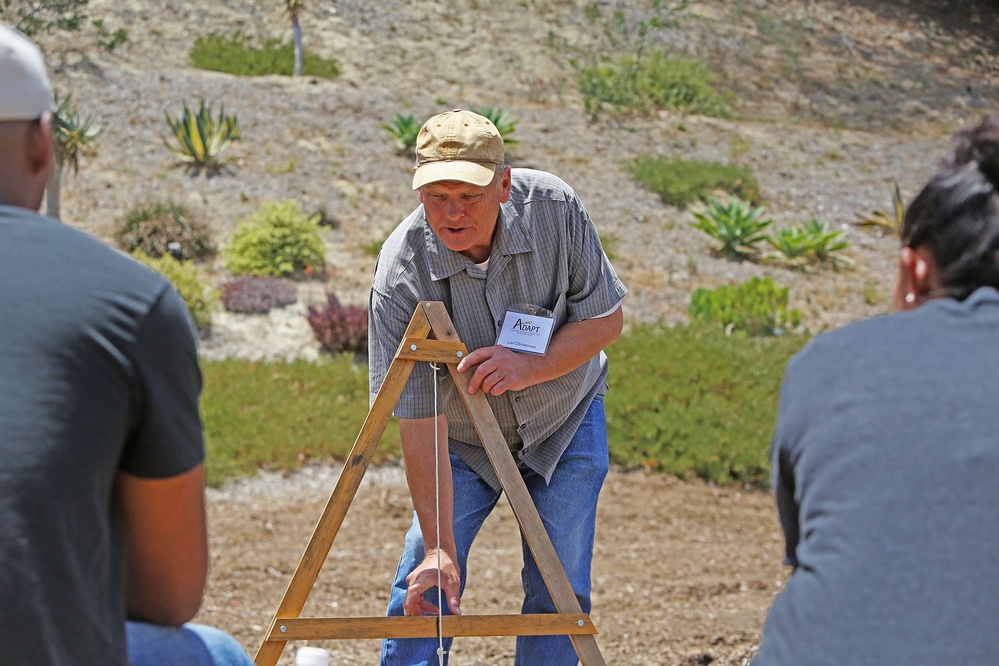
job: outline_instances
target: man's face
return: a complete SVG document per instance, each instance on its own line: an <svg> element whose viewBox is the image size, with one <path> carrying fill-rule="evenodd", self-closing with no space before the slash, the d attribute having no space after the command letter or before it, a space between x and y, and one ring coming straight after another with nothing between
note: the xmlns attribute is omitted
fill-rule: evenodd
<svg viewBox="0 0 999 666"><path fill-rule="evenodd" d="M489 185L478 186L460 181L437 181L420 187L419 196L424 206L426 216L431 228L448 249L460 253L476 263L484 261L490 256L492 239L496 226L501 204L508 200L511 185L510 168L503 168Z"/></svg>

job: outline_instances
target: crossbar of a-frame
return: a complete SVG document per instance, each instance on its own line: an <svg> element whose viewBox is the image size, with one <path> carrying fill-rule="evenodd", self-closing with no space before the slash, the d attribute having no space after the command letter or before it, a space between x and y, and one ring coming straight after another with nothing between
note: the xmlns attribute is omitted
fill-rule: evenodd
<svg viewBox="0 0 999 666"><path fill-rule="evenodd" d="M441 301L423 301L417 307L336 484L254 659L256 666L275 666L288 640L321 639L416 638L479 636L568 635L583 666L605 666L595 639L596 629L587 614L583 613L494 416L483 393L467 394L468 374L458 373L455 367L466 352ZM491 462L558 612L551 614L322 618L301 618L301 613L397 402L416 362L446 363Z"/></svg>

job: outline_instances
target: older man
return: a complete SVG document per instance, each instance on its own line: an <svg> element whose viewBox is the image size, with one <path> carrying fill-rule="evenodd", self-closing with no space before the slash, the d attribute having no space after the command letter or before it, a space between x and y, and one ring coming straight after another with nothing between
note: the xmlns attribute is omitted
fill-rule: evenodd
<svg viewBox="0 0 999 666"><path fill-rule="evenodd" d="M471 351L456 369L470 373L469 392L484 391L584 612L590 610L590 576L597 498L609 465L603 404L608 362L602 350L618 338L623 320L621 302L627 291L604 254L595 227L575 192L554 174L506 166L502 137L488 118L456 109L431 118L420 130L414 184L422 204L390 235L380 253L370 294L369 368L372 398L379 388L408 323L421 300L443 301L463 342ZM438 377L426 364L418 364L397 405L405 468L416 511L391 592L388 615L435 613L439 560L444 612L460 613L467 557L475 535L499 498L501 488L472 423L445 372ZM518 637L516 663L526 666L576 664L576 656L568 637ZM382 664L437 664L437 640L391 639L383 643ZM557 611L531 554L524 546L524 613Z"/></svg>
<svg viewBox="0 0 999 666"><path fill-rule="evenodd" d="M86 235L37 214L53 159L51 95L42 55L26 37L0 23L0 435L0 662L16 664L250 664L248 656L232 638L214 628L185 624L200 608L208 564L204 493L204 449L198 403L201 380L189 314L173 287L163 278Z"/></svg>

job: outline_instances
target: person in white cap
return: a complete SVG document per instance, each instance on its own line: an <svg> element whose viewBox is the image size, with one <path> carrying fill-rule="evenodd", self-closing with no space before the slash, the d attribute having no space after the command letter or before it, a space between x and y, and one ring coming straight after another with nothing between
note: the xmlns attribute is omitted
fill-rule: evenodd
<svg viewBox="0 0 999 666"><path fill-rule="evenodd" d="M52 98L42 54L25 36L0 23L0 551L0 662L15 664L85 665L169 665L251 664L245 650L223 631L187 622L199 611L207 575L208 557L204 495L204 445L198 402L201 380L190 314L168 281L97 240L37 213L53 159Z"/></svg>
<svg viewBox="0 0 999 666"><path fill-rule="evenodd" d="M422 204L397 227L381 248L369 297L369 370L373 400L420 300L443 301L462 341L471 351L456 369L470 373L469 391L484 391L584 612L590 611L590 572L598 495L609 466L603 398L608 368L604 348L619 337L623 321L621 302L627 292L604 253L596 229L576 193L554 174L506 165L503 140L493 123L479 114L457 109L434 116L420 130L413 186ZM437 614L437 562L440 555L443 613L460 613L467 558L473 539L500 496L501 487L471 421L446 371L437 377L428 364L417 364L394 412L399 419L405 468L415 511L390 596L388 615ZM576 664L576 654L567 636L518 637L516 663L525 666ZM383 665L438 664L437 639L387 639L382 644ZM531 554L524 547L523 613L548 613L557 611ZM441 470L439 488L435 481L435 466Z"/></svg>

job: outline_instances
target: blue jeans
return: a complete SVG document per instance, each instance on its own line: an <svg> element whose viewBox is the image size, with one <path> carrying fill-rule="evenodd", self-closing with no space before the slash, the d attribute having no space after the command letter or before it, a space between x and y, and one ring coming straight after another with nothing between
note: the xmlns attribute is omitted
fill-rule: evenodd
<svg viewBox="0 0 999 666"><path fill-rule="evenodd" d="M590 612L591 568L598 494L608 471L608 454L605 415L602 397L593 400L584 419L558 464L549 484L535 472L522 470L523 478L584 613ZM467 558L474 538L501 496L452 453L451 459L454 488L454 531L463 592L467 574ZM568 636L518 636L516 646L515 666L575 666L578 658ZM393 639L382 641L381 666L431 666L437 664L438 639ZM404 549L391 591L387 615L403 616L403 602L407 588L406 577L424 558L424 543L415 512L413 523L406 536ZM521 611L526 614L558 612L526 543L522 539L524 563L522 581L525 596ZM437 606L437 590L435 586L424 595ZM452 639L444 638L444 649L449 650ZM444 613L449 614L445 601Z"/></svg>
<svg viewBox="0 0 999 666"><path fill-rule="evenodd" d="M227 633L213 627L192 623L183 624L180 628L132 621L126 623L129 666L253 666L253 662L239 643Z"/></svg>

